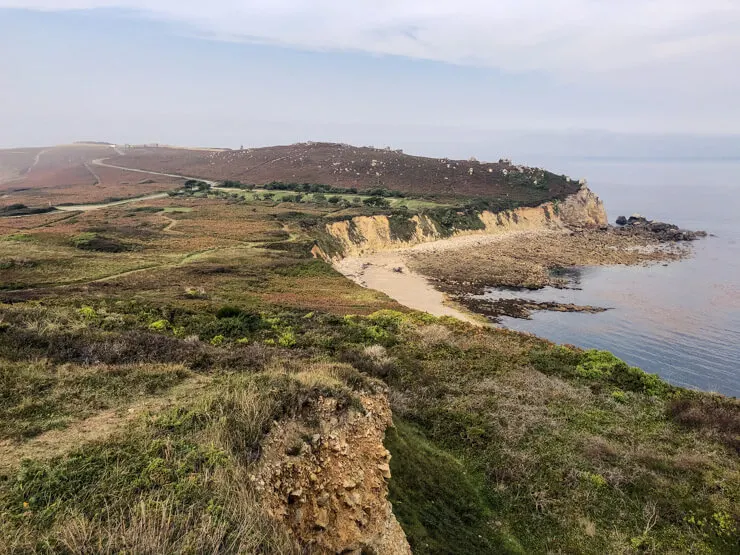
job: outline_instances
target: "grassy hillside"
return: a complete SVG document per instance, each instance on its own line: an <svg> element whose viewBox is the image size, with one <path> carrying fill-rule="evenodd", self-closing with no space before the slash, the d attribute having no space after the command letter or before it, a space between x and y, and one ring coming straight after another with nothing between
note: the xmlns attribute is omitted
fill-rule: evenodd
<svg viewBox="0 0 740 555"><path fill-rule="evenodd" d="M740 515L739 402L674 388L603 353L559 347L528 335L475 327L404 310L387 297L355 285L309 254L317 222L337 210L330 203L221 198L198 193L83 213L33 215L0 221L0 553L98 552L289 553L300 551L283 520L266 512L250 475L261 462L263 440L278 422L301 417L308 428L318 425L311 413L319 399L336 399L340 411L359 411L359 393L377 380L387 383L396 426L385 437L391 454L390 497L415 553L641 553L736 553ZM317 375L317 368L333 368L331 376ZM310 440L298 436L294 453Z"/></svg>
<svg viewBox="0 0 740 555"><path fill-rule="evenodd" d="M136 148L127 150L125 156L112 157L109 163L149 170L221 180L232 180L259 185L276 181L291 183L317 183L348 188L354 187L361 191L380 187L416 195L435 195L443 197L469 197L502 198L521 203L541 202L576 192L580 185L543 170L513 166L507 162L483 163L473 160L468 161L428 158L408 155L398 151L329 143L302 143L293 145L239 150L210 151L163 148Z"/></svg>

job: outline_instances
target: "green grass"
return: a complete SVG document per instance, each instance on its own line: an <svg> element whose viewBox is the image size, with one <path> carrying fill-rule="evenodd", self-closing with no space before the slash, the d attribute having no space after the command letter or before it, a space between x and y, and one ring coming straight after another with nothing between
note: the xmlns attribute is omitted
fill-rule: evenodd
<svg viewBox="0 0 740 555"><path fill-rule="evenodd" d="M428 442L418 430L408 423L397 420L394 428L386 433L386 447L392 452L391 467L392 477L389 494L395 514L406 532L410 544L414 553L462 554L485 553L525 553L514 538L495 525L493 503L489 502L481 477L471 474L459 460Z"/></svg>

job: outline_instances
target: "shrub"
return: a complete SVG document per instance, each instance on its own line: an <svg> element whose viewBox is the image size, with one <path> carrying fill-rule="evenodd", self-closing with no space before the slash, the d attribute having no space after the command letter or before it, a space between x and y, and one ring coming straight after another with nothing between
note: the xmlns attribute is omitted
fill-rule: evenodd
<svg viewBox="0 0 740 555"><path fill-rule="evenodd" d="M421 345L425 347L433 347L442 344L448 343L452 337L452 332L445 326L438 324L430 324L432 325L420 326L416 332L419 338Z"/></svg>
<svg viewBox="0 0 740 555"><path fill-rule="evenodd" d="M218 309L216 314L217 318L221 319L228 318L234 318L240 316L244 312L239 308L231 305L227 305Z"/></svg>
<svg viewBox="0 0 740 555"><path fill-rule="evenodd" d="M586 352L583 360L576 368L578 375L585 378L596 379L604 378L610 376L613 368L620 363L625 364L610 353L605 351L591 350Z"/></svg>
<svg viewBox="0 0 740 555"><path fill-rule="evenodd" d="M83 250L102 252L115 253L122 252L131 249L119 240L88 232L77 235L72 238L72 244L77 248Z"/></svg>
<svg viewBox="0 0 740 555"><path fill-rule="evenodd" d="M590 379L607 380L626 390L653 396L662 396L670 387L656 375L647 373L636 367L631 367L623 361L607 351L589 350L584 353L583 359L576 369L579 376Z"/></svg>
<svg viewBox="0 0 740 555"><path fill-rule="evenodd" d="M96 319L98 315L95 309L92 307L85 305L78 310L78 312L83 318L88 320L92 320Z"/></svg>
<svg viewBox="0 0 740 555"><path fill-rule="evenodd" d="M164 331L168 329L170 325L168 321L163 319L161 319L149 324L148 328L153 331Z"/></svg>
<svg viewBox="0 0 740 555"><path fill-rule="evenodd" d="M260 315L254 313L242 311L237 317L222 317L203 326L199 334L201 338L206 338L218 335L222 335L229 338L235 339L247 336L264 327L264 323Z"/></svg>
<svg viewBox="0 0 740 555"><path fill-rule="evenodd" d="M388 377L394 368L394 361L387 353L386 348L380 345L367 346L363 351L358 351L353 349L344 351L339 354L338 359L343 362L348 363L358 370L371 376L383 379Z"/></svg>
<svg viewBox="0 0 740 555"><path fill-rule="evenodd" d="M393 215L388 218L391 238L395 240L406 242L410 241L415 235L417 227L416 222L404 215Z"/></svg>
<svg viewBox="0 0 740 555"><path fill-rule="evenodd" d="M277 341L280 346L288 348L293 347L296 343L296 337L294 332L291 328L287 328L281 332L279 336Z"/></svg>
<svg viewBox="0 0 740 555"><path fill-rule="evenodd" d="M602 488L607 486L608 484L605 478L599 474L587 472L584 472L581 477L591 485L597 488Z"/></svg>
<svg viewBox="0 0 740 555"><path fill-rule="evenodd" d="M705 394L699 394L688 391L683 391L668 403L667 410L669 417L683 427L697 430L708 435L715 435L729 447L740 453L740 400Z"/></svg>
<svg viewBox="0 0 740 555"><path fill-rule="evenodd" d="M210 341L211 345L218 346L222 345L225 339L226 338L222 335L218 335L213 337Z"/></svg>
<svg viewBox="0 0 740 555"><path fill-rule="evenodd" d="M612 392L612 398L616 401L620 403L625 403L627 398L625 392L621 390L618 389Z"/></svg>
<svg viewBox="0 0 740 555"><path fill-rule="evenodd" d="M390 207L389 201L382 197L372 196L374 197L365 198L362 202L367 206L379 208L386 208Z"/></svg>

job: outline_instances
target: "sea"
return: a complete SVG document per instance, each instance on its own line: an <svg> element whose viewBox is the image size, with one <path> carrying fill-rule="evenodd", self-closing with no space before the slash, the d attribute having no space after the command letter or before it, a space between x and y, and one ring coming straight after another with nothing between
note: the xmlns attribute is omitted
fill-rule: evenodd
<svg viewBox="0 0 740 555"><path fill-rule="evenodd" d="M486 292L487 299L518 298L606 307L611 310L596 314L539 311L530 320L503 318L502 325L508 328L532 333L559 343L611 351L628 363L660 376L676 385L740 397L740 160L557 159L537 162L540 166L575 178L586 177L590 188L604 201L611 223L620 215L642 214L648 218L677 224L682 228L707 231L711 236L693 243L693 256L682 261L648 266L584 267L575 269L572 289L547 288L531 292L491 289Z"/></svg>

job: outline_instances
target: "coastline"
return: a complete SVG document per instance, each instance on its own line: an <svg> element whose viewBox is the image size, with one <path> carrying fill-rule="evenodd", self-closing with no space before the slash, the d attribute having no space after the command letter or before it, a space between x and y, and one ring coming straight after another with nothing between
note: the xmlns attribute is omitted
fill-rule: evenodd
<svg viewBox="0 0 740 555"><path fill-rule="evenodd" d="M476 324L495 322L495 316L476 309L476 302L466 302L468 293L479 293L486 287L499 286L537 290L548 285L565 286L562 278L551 278L549 267L567 268L578 266L641 265L679 260L689 255L690 250L683 245L665 244L599 230L574 233L568 230L537 229L512 231L504 234L486 235L482 234L460 235L403 248L350 256L334 261L335 269L361 286L382 292L406 307L426 312L436 316L450 316ZM601 307L558 306L542 306L546 310L591 312L600 311Z"/></svg>

